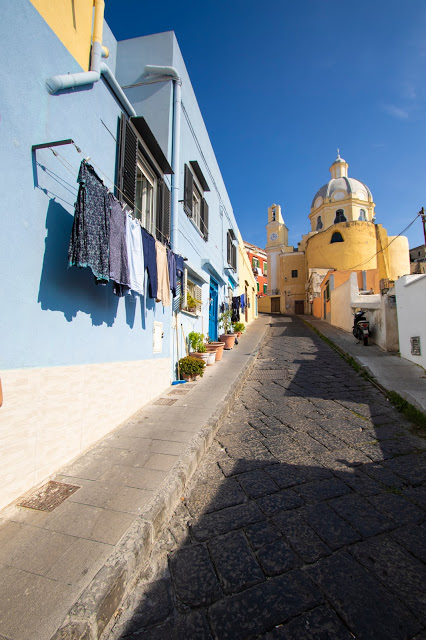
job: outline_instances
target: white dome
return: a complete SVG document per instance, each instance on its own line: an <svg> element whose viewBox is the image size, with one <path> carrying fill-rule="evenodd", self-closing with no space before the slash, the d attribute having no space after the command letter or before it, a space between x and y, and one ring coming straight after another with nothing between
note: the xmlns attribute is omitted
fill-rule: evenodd
<svg viewBox="0 0 426 640"><path fill-rule="evenodd" d="M351 195L362 200L371 201L373 200L371 192L367 186L357 179L346 177L333 178L319 190L315 195L312 202L311 208L314 208L317 198L328 199L333 199L333 194L336 194L335 200L343 199L338 192L344 193L345 198Z"/></svg>

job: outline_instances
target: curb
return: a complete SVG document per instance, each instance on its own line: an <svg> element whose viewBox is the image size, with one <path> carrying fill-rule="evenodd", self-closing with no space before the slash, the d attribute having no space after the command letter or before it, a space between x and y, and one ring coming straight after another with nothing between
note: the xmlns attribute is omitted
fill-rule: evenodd
<svg viewBox="0 0 426 640"><path fill-rule="evenodd" d="M163 482L150 502L124 535L107 561L84 590L65 618L61 626L50 640L98 640L118 613L120 604L126 593L136 581L141 572L148 564L153 547L165 526L180 503L185 488L197 468L202 457L211 444L216 433L222 425L243 385L253 369L261 346L270 329L269 323L264 326L258 342L241 371L216 409L188 444L183 454Z"/></svg>

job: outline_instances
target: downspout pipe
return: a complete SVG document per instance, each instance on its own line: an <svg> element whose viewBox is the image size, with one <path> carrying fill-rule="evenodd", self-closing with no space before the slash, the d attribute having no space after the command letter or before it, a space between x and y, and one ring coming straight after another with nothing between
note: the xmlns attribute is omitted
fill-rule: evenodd
<svg viewBox="0 0 426 640"><path fill-rule="evenodd" d="M166 66L146 65L144 71L149 76L156 76L159 81L165 81L172 80L173 84L173 119L172 142L172 200L171 223L171 247L173 252L178 253L178 208L180 184L180 153L181 109L181 87L182 81L177 71L174 67Z"/></svg>
<svg viewBox="0 0 426 640"><path fill-rule="evenodd" d="M107 82L117 98L125 108L129 115L135 116L136 113L121 88L112 72L106 64L100 61L102 57L108 57L109 53L107 47L102 46L103 25L105 4L103 0L94 0L93 5L95 7L93 33L92 38L91 61L90 71L70 74L56 75L47 79L46 84L49 93L54 94L61 90L97 83L103 74Z"/></svg>

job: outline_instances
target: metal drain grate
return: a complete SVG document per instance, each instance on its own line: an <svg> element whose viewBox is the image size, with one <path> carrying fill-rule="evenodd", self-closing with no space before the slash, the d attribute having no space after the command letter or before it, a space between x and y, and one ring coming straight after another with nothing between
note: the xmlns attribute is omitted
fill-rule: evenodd
<svg viewBox="0 0 426 640"><path fill-rule="evenodd" d="M53 481L49 481L28 498L21 501L18 505L23 507L50 512L52 511L80 488L80 486L57 482Z"/></svg>
<svg viewBox="0 0 426 640"><path fill-rule="evenodd" d="M270 370L264 369L259 369L251 373L250 379L259 380L289 379L289 373L287 369L268 369Z"/></svg>
<svg viewBox="0 0 426 640"><path fill-rule="evenodd" d="M157 405L173 405L176 401L177 403L177 399L167 398L161 398L159 399L152 404Z"/></svg>
<svg viewBox="0 0 426 640"><path fill-rule="evenodd" d="M182 395L186 394L190 392L190 388L185 388L187 387L182 388L178 387L168 393L169 397L171 395Z"/></svg>

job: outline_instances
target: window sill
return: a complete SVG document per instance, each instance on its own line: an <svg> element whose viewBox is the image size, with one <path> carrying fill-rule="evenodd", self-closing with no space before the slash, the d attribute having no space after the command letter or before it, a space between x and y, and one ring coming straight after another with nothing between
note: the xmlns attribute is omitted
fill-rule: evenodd
<svg viewBox="0 0 426 640"><path fill-rule="evenodd" d="M203 234L201 230L197 225L192 218L193 217L188 216L188 218L194 228L198 233L202 239L206 242L208 241L205 239Z"/></svg>
<svg viewBox="0 0 426 640"><path fill-rule="evenodd" d="M191 317L197 318L201 315L199 314L185 310L186 309L181 309L181 311L180 312Z"/></svg>

